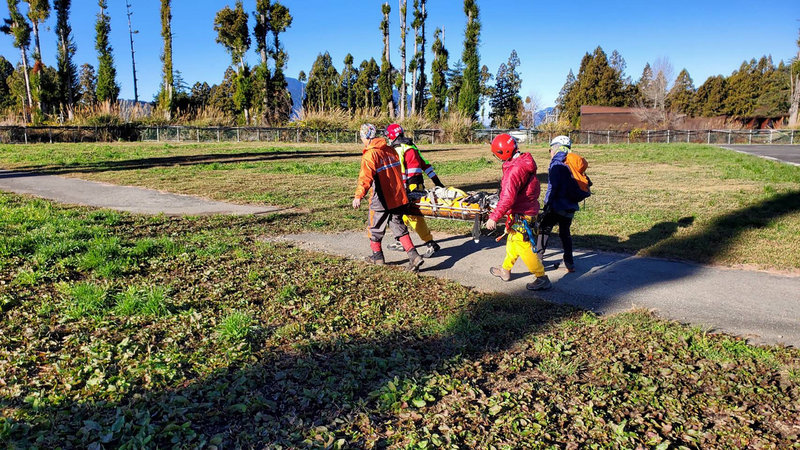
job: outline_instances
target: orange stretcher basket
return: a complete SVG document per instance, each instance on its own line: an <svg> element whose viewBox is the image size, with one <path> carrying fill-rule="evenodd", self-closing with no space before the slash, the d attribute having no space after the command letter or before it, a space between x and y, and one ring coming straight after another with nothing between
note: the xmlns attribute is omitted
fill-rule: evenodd
<svg viewBox="0 0 800 450"><path fill-rule="evenodd" d="M485 192L465 192L459 189L451 187L447 188L437 188L424 191L413 191L408 195L412 203L412 212L428 217L443 219L471 221L478 220L485 221L491 211L496 205L499 198L498 194L489 194Z"/></svg>

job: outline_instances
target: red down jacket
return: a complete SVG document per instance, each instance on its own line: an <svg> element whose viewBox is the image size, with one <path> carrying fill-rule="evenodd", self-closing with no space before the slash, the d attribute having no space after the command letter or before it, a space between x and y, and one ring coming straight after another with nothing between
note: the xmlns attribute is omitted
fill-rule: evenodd
<svg viewBox="0 0 800 450"><path fill-rule="evenodd" d="M500 197L497 205L490 215L490 219L496 222L508 214L521 214L535 217L539 211L540 184L536 176L537 166L530 153L519 153L510 160L503 163L502 167L503 173Z"/></svg>

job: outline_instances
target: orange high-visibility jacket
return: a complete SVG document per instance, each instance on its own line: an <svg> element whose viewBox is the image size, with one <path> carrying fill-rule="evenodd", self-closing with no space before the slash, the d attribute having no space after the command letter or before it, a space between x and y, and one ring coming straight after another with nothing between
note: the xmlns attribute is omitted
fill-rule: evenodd
<svg viewBox="0 0 800 450"><path fill-rule="evenodd" d="M383 206L388 210L394 209L409 203L402 177L400 161L396 152L383 138L375 138L370 140L363 152L359 177L355 195L356 199L365 197L370 188L373 188Z"/></svg>

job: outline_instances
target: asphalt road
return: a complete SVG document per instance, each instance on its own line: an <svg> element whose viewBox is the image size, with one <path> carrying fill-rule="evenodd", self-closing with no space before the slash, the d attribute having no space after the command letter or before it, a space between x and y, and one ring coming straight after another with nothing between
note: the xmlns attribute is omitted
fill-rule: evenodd
<svg viewBox="0 0 800 450"><path fill-rule="evenodd" d="M764 158L783 162L795 165L800 167L800 145L726 145L721 148L754 155Z"/></svg>
<svg viewBox="0 0 800 450"><path fill-rule="evenodd" d="M525 284L534 280L519 260L512 272L512 280L506 283L489 274L489 268L502 262L505 252L504 243L496 243L492 238L484 238L477 245L468 237L439 235L435 237L443 249L424 263L420 275L446 278L485 292L498 292L516 296L534 296L550 301L574 305L603 314L614 313L636 308L652 309L662 317L743 336L756 343L781 343L800 347L800 276L783 275L764 272L728 269L660 259L587 251L576 251L576 273L569 274L562 268L547 271L554 287L548 291L534 293L525 289ZM308 233L281 237L302 248L364 260L371 252L363 231L336 234ZM384 251L388 264L400 264L408 261L404 252ZM544 261L560 261L560 253L549 249Z"/></svg>

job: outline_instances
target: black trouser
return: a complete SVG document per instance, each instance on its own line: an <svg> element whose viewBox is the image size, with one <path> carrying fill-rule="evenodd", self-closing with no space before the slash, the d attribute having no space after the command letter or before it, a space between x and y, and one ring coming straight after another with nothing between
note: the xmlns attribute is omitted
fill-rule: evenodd
<svg viewBox="0 0 800 450"><path fill-rule="evenodd" d="M554 211L547 211L541 219L539 237L537 241L537 250L542 251L543 257L543 249L546 248L547 238L555 225L559 226L559 236L561 240L563 249L563 258L565 263L569 265L573 265L573 244L570 229L573 218L571 217L562 215Z"/></svg>

